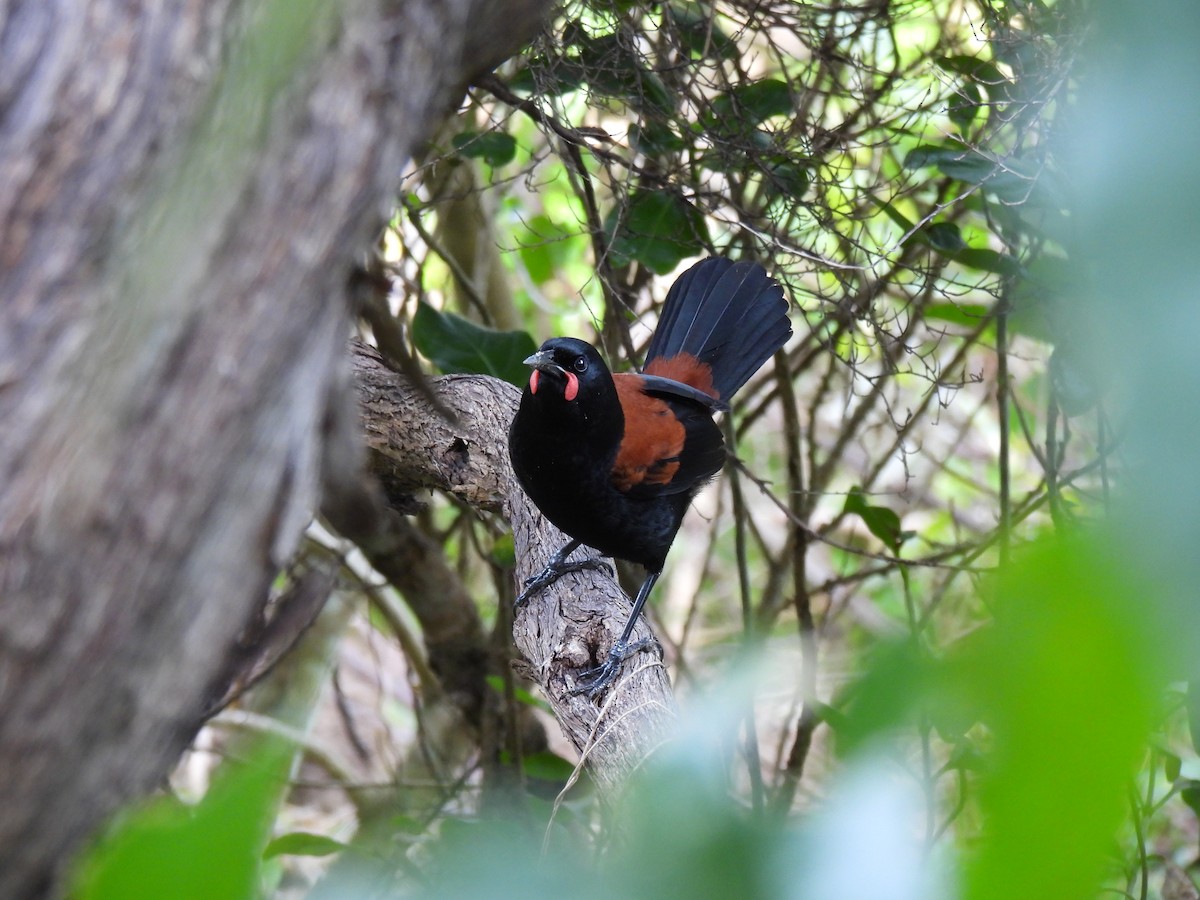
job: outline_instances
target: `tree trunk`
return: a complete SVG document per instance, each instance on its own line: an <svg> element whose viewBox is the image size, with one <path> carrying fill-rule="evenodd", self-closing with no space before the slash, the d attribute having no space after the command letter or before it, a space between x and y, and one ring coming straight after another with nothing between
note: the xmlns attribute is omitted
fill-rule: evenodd
<svg viewBox="0 0 1200 900"><path fill-rule="evenodd" d="M0 15L0 530L0 897L24 897L53 892L70 853L118 805L158 784L192 735L207 697L219 690L239 632L255 613L316 503L323 448L344 402L345 280L386 213L404 163L455 100L469 76L513 51L535 25L542 0L226 0L133 4L110 0L9 0Z"/></svg>

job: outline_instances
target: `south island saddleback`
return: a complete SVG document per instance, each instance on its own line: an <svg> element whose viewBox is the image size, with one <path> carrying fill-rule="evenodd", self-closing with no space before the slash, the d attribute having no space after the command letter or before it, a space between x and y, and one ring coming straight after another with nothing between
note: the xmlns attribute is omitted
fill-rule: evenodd
<svg viewBox="0 0 1200 900"><path fill-rule="evenodd" d="M686 270L670 288L641 373L612 374L594 346L569 336L547 340L525 363L533 369L508 435L510 456L520 485L544 516L571 538L536 576L528 580L516 601L518 607L567 571L606 565L599 559L567 560L582 543L610 556L642 564L647 572L622 633L600 665L581 673L576 692L595 696L615 679L622 661L645 644L628 642L649 593L662 572L667 555L693 496L723 467L726 456L723 434L713 415L728 409L729 400L791 336L788 305L781 288L759 264L709 257Z"/></svg>

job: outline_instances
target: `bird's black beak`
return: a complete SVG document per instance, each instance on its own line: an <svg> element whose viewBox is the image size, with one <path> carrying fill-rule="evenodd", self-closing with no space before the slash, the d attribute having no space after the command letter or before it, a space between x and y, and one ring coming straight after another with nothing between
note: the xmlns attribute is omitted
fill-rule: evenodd
<svg viewBox="0 0 1200 900"><path fill-rule="evenodd" d="M563 368L555 362L551 351L545 350L540 350L535 353L524 360L525 364L537 370L561 374L565 372Z"/></svg>

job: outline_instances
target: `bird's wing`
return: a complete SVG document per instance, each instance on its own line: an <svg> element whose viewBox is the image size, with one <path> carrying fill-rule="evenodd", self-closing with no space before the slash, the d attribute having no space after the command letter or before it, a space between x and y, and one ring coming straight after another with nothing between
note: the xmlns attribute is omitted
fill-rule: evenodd
<svg viewBox="0 0 1200 900"><path fill-rule="evenodd" d="M711 417L714 409L722 408L720 402L690 386L663 377L623 374L613 376L625 420L623 437L612 469L612 482L617 489L632 497L645 498L691 491L718 472L725 459L723 436Z"/></svg>
<svg viewBox="0 0 1200 900"><path fill-rule="evenodd" d="M712 412L725 411L729 408L724 402L696 387L670 378L644 373L641 377L641 390L647 394L665 399L680 399L696 403Z"/></svg>

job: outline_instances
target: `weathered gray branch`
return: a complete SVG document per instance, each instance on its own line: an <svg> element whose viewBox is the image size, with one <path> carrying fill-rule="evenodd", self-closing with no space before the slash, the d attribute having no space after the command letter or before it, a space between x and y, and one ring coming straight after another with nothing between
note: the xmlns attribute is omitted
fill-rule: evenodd
<svg viewBox="0 0 1200 900"><path fill-rule="evenodd" d="M531 506L515 480L507 456L507 432L519 395L514 387L491 377L458 375L441 377L432 382L436 396L458 416L457 424L444 420L418 392L384 367L375 351L357 344L354 362L372 468L393 497L430 487L451 493L477 508L501 513L513 525L518 577L521 581L540 569L565 538ZM598 703L569 693L580 670L602 659L623 626L630 608L629 600L611 578L591 571L566 575L530 601L516 616L513 640L526 661L528 674L543 688L566 735L587 758L591 773L601 790L612 796L671 732L676 710L666 673L654 651L644 651L628 659L618 684ZM648 636L644 622L634 637Z"/></svg>

